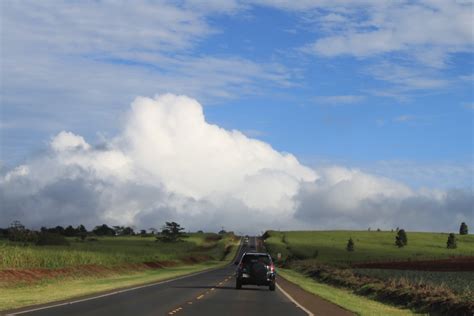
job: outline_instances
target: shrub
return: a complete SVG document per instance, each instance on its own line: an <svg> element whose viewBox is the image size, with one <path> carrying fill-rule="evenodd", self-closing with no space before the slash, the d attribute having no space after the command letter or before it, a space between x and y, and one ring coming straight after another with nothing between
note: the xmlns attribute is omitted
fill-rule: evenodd
<svg viewBox="0 0 474 316"><path fill-rule="evenodd" d="M8 229L4 228L0 228L0 238L7 238L8 236Z"/></svg>
<svg viewBox="0 0 474 316"><path fill-rule="evenodd" d="M406 233L404 229L399 229L397 233L395 243L399 248L403 247L407 245L407 237Z"/></svg>
<svg viewBox="0 0 474 316"><path fill-rule="evenodd" d="M38 234L38 238L36 242L36 245L40 246L51 245L56 246L60 246L69 245L69 243L65 238L65 237L59 234L55 233L46 232L42 232Z"/></svg>
<svg viewBox="0 0 474 316"><path fill-rule="evenodd" d="M349 237L349 239L346 246L346 250L350 252L353 252L354 250L354 242L351 237L350 239Z"/></svg>
<svg viewBox="0 0 474 316"><path fill-rule="evenodd" d="M460 226L460 235L467 235L468 233L468 227L466 223L464 222L462 222Z"/></svg>
<svg viewBox="0 0 474 316"><path fill-rule="evenodd" d="M455 235L456 234L450 233L448 237L447 244L447 248L449 249L453 249L457 248L457 243Z"/></svg>

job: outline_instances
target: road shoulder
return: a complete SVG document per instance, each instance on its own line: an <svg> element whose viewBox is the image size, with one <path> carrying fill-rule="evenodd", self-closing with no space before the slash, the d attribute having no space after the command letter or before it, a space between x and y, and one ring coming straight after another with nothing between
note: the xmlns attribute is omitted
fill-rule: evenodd
<svg viewBox="0 0 474 316"><path fill-rule="evenodd" d="M310 312L315 315L321 315L344 316L355 315L355 314L342 308L339 306L327 301L322 298L311 293L303 289L298 285L289 281L280 275L279 274L277 282L280 287L286 292L296 301L306 309Z"/></svg>

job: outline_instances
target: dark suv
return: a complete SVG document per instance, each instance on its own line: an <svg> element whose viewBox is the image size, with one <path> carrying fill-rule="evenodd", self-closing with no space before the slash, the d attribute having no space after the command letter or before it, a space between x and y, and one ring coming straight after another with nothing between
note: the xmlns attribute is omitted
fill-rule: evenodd
<svg viewBox="0 0 474 316"><path fill-rule="evenodd" d="M244 253L238 265L238 268L236 272L236 289L241 289L242 285L248 285L269 286L270 291L275 291L275 277L276 275L273 262L270 255L266 253Z"/></svg>

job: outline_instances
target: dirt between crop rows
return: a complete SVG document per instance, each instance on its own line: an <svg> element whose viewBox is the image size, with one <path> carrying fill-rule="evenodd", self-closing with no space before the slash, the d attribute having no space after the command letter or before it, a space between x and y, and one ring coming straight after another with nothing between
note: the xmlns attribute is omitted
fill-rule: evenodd
<svg viewBox="0 0 474 316"><path fill-rule="evenodd" d="M447 272L452 271L456 272L461 271L474 271L474 257L452 257L454 258L431 260L401 261L375 262L370 262L354 264L351 266L355 268L380 269L414 270L433 271L438 271Z"/></svg>
<svg viewBox="0 0 474 316"><path fill-rule="evenodd" d="M153 269L159 269L178 266L183 264L187 265L194 264L206 261L211 258L207 256L192 256L183 258L179 262L175 261L159 261L139 263L128 264L116 266L85 265L56 269L10 269L0 270L0 287L10 287L20 285L29 285L50 279L57 279L89 277L104 277L113 275L137 272Z"/></svg>

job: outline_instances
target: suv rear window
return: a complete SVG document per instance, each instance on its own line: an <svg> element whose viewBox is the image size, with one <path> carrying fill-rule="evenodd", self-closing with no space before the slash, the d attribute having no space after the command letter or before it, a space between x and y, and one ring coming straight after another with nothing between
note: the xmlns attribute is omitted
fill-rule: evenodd
<svg viewBox="0 0 474 316"><path fill-rule="evenodd" d="M242 263L246 265L255 263L260 262L265 264L266 265L270 265L271 262L269 256L267 255L250 255L248 254L243 257Z"/></svg>

